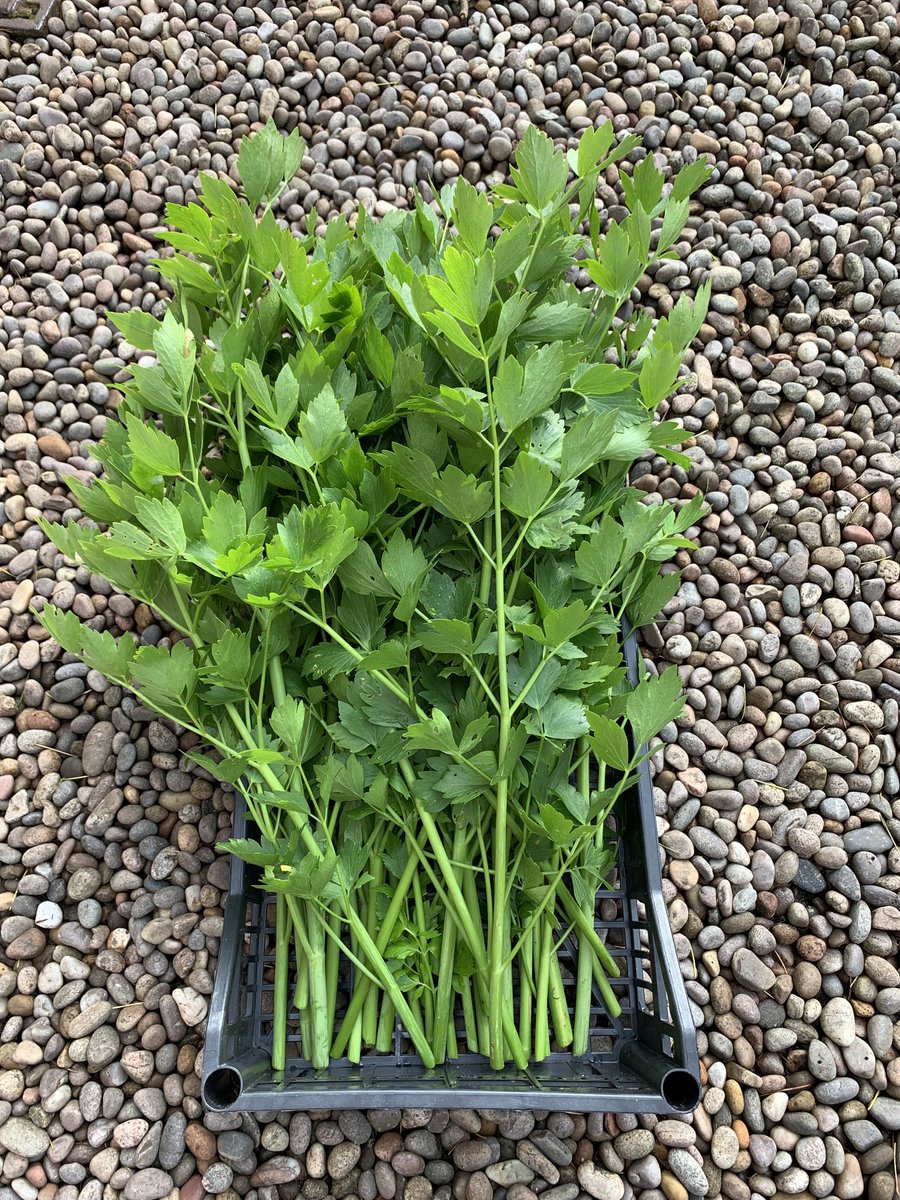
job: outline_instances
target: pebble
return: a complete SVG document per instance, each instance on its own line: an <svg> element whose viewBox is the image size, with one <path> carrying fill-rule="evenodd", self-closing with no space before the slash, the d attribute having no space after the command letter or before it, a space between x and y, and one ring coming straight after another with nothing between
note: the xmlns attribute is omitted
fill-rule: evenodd
<svg viewBox="0 0 900 1200"><path fill-rule="evenodd" d="M50 1145L50 1139L45 1130L26 1118L15 1116L7 1116L0 1128L0 1144L5 1150L30 1161L36 1160L42 1157Z"/></svg>
<svg viewBox="0 0 900 1200"><path fill-rule="evenodd" d="M625 1192L625 1185L621 1177L610 1172L601 1169L594 1163L589 1161L581 1164L577 1169L578 1181L585 1192L597 1200L622 1200Z"/></svg>
<svg viewBox="0 0 900 1200"><path fill-rule="evenodd" d="M847 1048L852 1045L856 1037L855 1022L855 1015L851 1004L844 997L835 997L827 1002L822 1010L820 1019L823 1032L834 1042L839 1046Z"/></svg>

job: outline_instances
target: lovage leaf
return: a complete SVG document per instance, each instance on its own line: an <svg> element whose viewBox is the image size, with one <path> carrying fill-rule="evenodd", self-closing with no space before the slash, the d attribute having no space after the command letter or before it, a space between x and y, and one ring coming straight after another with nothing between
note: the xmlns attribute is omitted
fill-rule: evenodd
<svg viewBox="0 0 900 1200"><path fill-rule="evenodd" d="M541 512L553 486L553 476L549 468L529 453L522 452L517 457L512 466L504 470L501 491L501 499L506 508L518 516L526 519L537 516Z"/></svg>
<svg viewBox="0 0 900 1200"><path fill-rule="evenodd" d="M568 178L568 168L565 156L554 148L552 141L533 124L529 124L516 152L515 165L511 170L511 175L519 192L536 214L543 215L559 203Z"/></svg>
<svg viewBox="0 0 900 1200"><path fill-rule="evenodd" d="M502 429L510 432L547 410L556 400L573 364L572 352L565 342L552 342L533 351L526 361L524 368L512 357L506 358L497 374L494 384L494 401Z"/></svg>
<svg viewBox="0 0 900 1200"><path fill-rule="evenodd" d="M183 521L178 509L170 500L139 496L135 498L135 514L154 539L174 555L184 554L187 544Z"/></svg>
<svg viewBox="0 0 900 1200"><path fill-rule="evenodd" d="M157 428L152 422L145 421L132 414L126 414L125 422L128 433L128 444L136 464L153 475L172 476L179 475L181 468L181 461L177 442Z"/></svg>
<svg viewBox="0 0 900 1200"><path fill-rule="evenodd" d="M627 697L625 706L628 719L633 731L635 744L642 747L667 724L681 714L685 703L678 669L672 666L661 675L644 680Z"/></svg>
<svg viewBox="0 0 900 1200"><path fill-rule="evenodd" d="M177 707L192 691L197 678L193 654L184 641L175 643L170 652L161 646L144 646L137 650L132 663L132 673L140 689L145 692L151 700L166 706L172 702Z"/></svg>

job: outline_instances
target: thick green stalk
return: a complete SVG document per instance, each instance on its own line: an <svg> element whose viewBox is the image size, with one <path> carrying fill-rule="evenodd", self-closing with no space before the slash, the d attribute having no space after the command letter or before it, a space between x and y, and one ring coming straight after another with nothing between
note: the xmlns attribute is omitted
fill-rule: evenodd
<svg viewBox="0 0 900 1200"><path fill-rule="evenodd" d="M482 931L474 921L458 882L455 870L447 854L441 834L432 815L425 809L423 804L414 796L418 815L443 877L448 897L452 902L454 913L480 971L487 969L487 958ZM415 790L416 781L409 763L405 761L399 765L410 790Z"/></svg>
<svg viewBox="0 0 900 1200"><path fill-rule="evenodd" d="M550 960L552 953L552 937L549 924L541 921L534 930L535 953L538 960L538 972L535 1003L534 1058L538 1063L550 1053L548 1002L550 977Z"/></svg>
<svg viewBox="0 0 900 1200"><path fill-rule="evenodd" d="M420 959L420 970L424 987L422 1003L426 1033L430 1038L433 1050L434 1044L433 1022L434 1018L433 1003L433 995L427 984L431 981L424 978L424 954ZM413 878L413 892L415 919L417 932L422 933L428 929L426 918L420 878L417 873Z"/></svg>
<svg viewBox="0 0 900 1200"><path fill-rule="evenodd" d="M347 916L353 933L358 940L361 951L392 1001L403 1024L425 1066L429 1068L435 1066L435 1060L420 1024L413 1013L393 975L362 922L351 905L347 904Z"/></svg>
<svg viewBox="0 0 900 1200"><path fill-rule="evenodd" d="M447 1051L448 1033L451 1028L455 997L452 980L457 940L457 925L449 913L445 917L442 934L441 950L437 976L437 999L432 1040L435 1056L438 1062L444 1061ZM455 829L452 855L453 861L460 861L465 850L465 831L457 825Z"/></svg>
<svg viewBox="0 0 900 1200"><path fill-rule="evenodd" d="M290 944L289 922L287 908L286 897L280 893L276 895L276 951L273 1002L272 1063L274 1072L284 1071L286 1060L288 989L288 958L287 949Z"/></svg>
<svg viewBox="0 0 900 1200"><path fill-rule="evenodd" d="M467 1046L470 1052L479 1053L478 1030L470 980L466 977L463 981L461 994L463 1015Z"/></svg>
<svg viewBox="0 0 900 1200"><path fill-rule="evenodd" d="M577 965L573 1036L573 1054L580 1057L587 1052L590 1018L592 987L592 969L594 952L588 940L580 937L578 941L578 961ZM579 745L581 755L577 775L577 785L584 801L589 800L590 790L590 760L586 754L586 739L581 739ZM585 899L581 907L585 917L592 921L594 917L595 899L591 897Z"/></svg>
<svg viewBox="0 0 900 1200"><path fill-rule="evenodd" d="M393 1047L393 1037L395 1029L395 1010L389 996L382 992L381 1005L375 1047L379 1053L389 1053Z"/></svg>
<svg viewBox="0 0 900 1200"><path fill-rule="evenodd" d="M328 937L326 947L326 990L328 1001L327 1029L330 1037L335 1021L341 952L340 933L339 922L336 916L327 916L323 919L329 922L330 930L334 936Z"/></svg>
<svg viewBox="0 0 900 1200"><path fill-rule="evenodd" d="M504 964L508 916L507 897L507 872L509 849L507 822L509 795L509 777L504 775L497 781L493 849L493 911L488 945L489 965L489 1025L491 1066L497 1069L503 1068L506 1058L504 1042L505 975L509 969ZM491 428L494 517L495 605L496 618L498 686L500 710L497 756L499 764L505 761L510 735L510 702L507 673L506 618L506 600L504 559L503 510L501 498L501 455L492 395L489 363L485 355L485 376Z"/></svg>
<svg viewBox="0 0 900 1200"><path fill-rule="evenodd" d="M618 978L620 974L619 968L606 946L596 933L592 917L588 920L569 891L565 887L560 887L557 894L562 903L567 916L579 931L579 935L587 939L590 943L595 953L600 960L607 975L613 978Z"/></svg>
<svg viewBox="0 0 900 1200"><path fill-rule="evenodd" d="M533 960L533 938L529 935L524 941L518 956L519 968L518 976L519 982L519 1033L524 1052L529 1057L531 1053L532 1022L534 995Z"/></svg>
<svg viewBox="0 0 900 1200"><path fill-rule="evenodd" d="M327 987L325 934L321 923L323 919L313 902L308 902L306 906L311 955L308 964L310 987L310 1003L313 1045L309 1057L315 1068L324 1069L329 1065L330 1029L329 1023L330 1009Z"/></svg>
<svg viewBox="0 0 900 1200"><path fill-rule="evenodd" d="M351 1062L359 1064L361 1058L362 1046L363 1041L362 1034L362 1017L359 1013L354 1022L347 1050L347 1057Z"/></svg>
<svg viewBox="0 0 900 1200"><path fill-rule="evenodd" d="M447 1029L445 1059L453 1060L457 1057L458 1053L457 1039L455 1023L452 1019L448 1025Z"/></svg>
<svg viewBox="0 0 900 1200"><path fill-rule="evenodd" d="M546 923L551 932L550 940L549 963L550 976L549 981L549 994L551 1011L557 1045L563 1049L572 1043L572 1030L561 972L558 955L553 949L552 929L549 919Z"/></svg>
<svg viewBox="0 0 900 1200"><path fill-rule="evenodd" d="M387 947L406 899L417 865L416 856L410 854L392 897L388 910L379 930L375 945L381 956ZM346 1046L356 1016L362 1009L369 989L374 986L369 978L357 979L352 998L332 1047L332 1055L337 1058L341 1056Z"/></svg>
<svg viewBox="0 0 900 1200"><path fill-rule="evenodd" d="M378 890L384 879L384 860L380 854L376 854L371 862L370 871L373 877L367 888L366 905L366 925L371 930L376 929L378 924L376 907ZM368 1045L374 1045L377 1036L378 1014L378 991L370 987L362 1008L362 1039Z"/></svg>

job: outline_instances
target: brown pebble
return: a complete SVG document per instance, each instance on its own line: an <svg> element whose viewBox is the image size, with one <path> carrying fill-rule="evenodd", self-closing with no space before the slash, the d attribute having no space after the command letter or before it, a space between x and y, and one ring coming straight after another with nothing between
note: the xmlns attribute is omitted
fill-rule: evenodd
<svg viewBox="0 0 900 1200"><path fill-rule="evenodd" d="M665 1169L662 1173L661 1186L663 1192L668 1200L689 1200L689 1195L685 1186L669 1171Z"/></svg>
<svg viewBox="0 0 900 1200"><path fill-rule="evenodd" d="M191 1122L186 1126L184 1136L186 1146L197 1159L204 1162L212 1162L216 1156L216 1139L214 1134L197 1122Z"/></svg>
<svg viewBox="0 0 900 1200"><path fill-rule="evenodd" d="M726 1079L724 1086L724 1090L727 1104L732 1113L736 1116L740 1116L744 1110L744 1100L743 1093L738 1083L732 1079Z"/></svg>
<svg viewBox="0 0 900 1200"><path fill-rule="evenodd" d="M71 455L71 449L69 445L61 435L55 432L51 432L40 436L37 440L37 444L41 453L58 461L67 461Z"/></svg>
<svg viewBox="0 0 900 1200"><path fill-rule="evenodd" d="M36 927L29 928L12 940L6 948L6 956L12 962L19 960L36 958L43 951L46 945L46 937L42 930Z"/></svg>

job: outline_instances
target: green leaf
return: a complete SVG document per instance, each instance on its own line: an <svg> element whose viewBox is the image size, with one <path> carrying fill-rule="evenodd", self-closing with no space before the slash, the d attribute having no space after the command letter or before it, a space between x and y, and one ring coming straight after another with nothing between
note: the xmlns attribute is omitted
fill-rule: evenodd
<svg viewBox="0 0 900 1200"><path fill-rule="evenodd" d="M153 336L153 348L166 375L178 388L182 396L187 396L196 363L196 343L192 331L179 323L170 308L166 313L162 322L158 324Z"/></svg>
<svg viewBox="0 0 900 1200"><path fill-rule="evenodd" d="M357 594L389 597L393 595L392 587L382 571L369 544L364 542L359 542L355 550L338 568L338 576L344 587Z"/></svg>
<svg viewBox="0 0 900 1200"><path fill-rule="evenodd" d="M180 555L184 553L187 544L185 532L181 516L175 505L169 500L139 496L135 498L135 514L152 537L174 555Z"/></svg>
<svg viewBox="0 0 900 1200"><path fill-rule="evenodd" d="M575 572L578 577L595 586L604 590L609 588L612 578L619 566L630 559L631 555L625 556L625 535L620 525L610 515L604 515L599 530L579 545L575 555Z"/></svg>
<svg viewBox="0 0 900 1200"><path fill-rule="evenodd" d="M193 654L184 641L176 642L170 651L158 646L144 646L137 650L132 663L133 676L142 692L146 693L151 702L175 705L176 709L181 701L190 695L196 682L196 671Z"/></svg>
<svg viewBox="0 0 900 1200"><path fill-rule="evenodd" d="M685 164L679 171L672 189L672 198L675 202L686 200L711 177L714 168L704 159L699 159L692 163Z"/></svg>
<svg viewBox="0 0 900 1200"><path fill-rule="evenodd" d="M583 370L576 370L573 374L571 389L586 397L614 396L627 391L637 376L635 372L626 370L614 364L599 363L589 365Z"/></svg>
<svg viewBox="0 0 900 1200"><path fill-rule="evenodd" d="M589 799L573 786L567 783L557 785L554 794L562 800L571 815L579 825L585 824L589 818Z"/></svg>
<svg viewBox="0 0 900 1200"><path fill-rule="evenodd" d="M132 379L121 386L125 395L141 409L155 413L176 415L183 418L184 410L184 397L181 388L171 382L161 366L144 367L136 365L131 368ZM100 452L106 451L106 436Z"/></svg>
<svg viewBox="0 0 900 1200"><path fill-rule="evenodd" d="M506 358L497 373L494 383L494 402L502 428L507 432L511 432L548 409L556 400L573 364L573 356L568 346L561 342L553 342L535 350L525 362L524 370L513 357Z"/></svg>
<svg viewBox="0 0 900 1200"><path fill-rule="evenodd" d="M473 650L472 631L471 626L464 621L453 619L435 619L416 633L416 639L423 649L436 654L448 654L465 657L471 656Z"/></svg>
<svg viewBox="0 0 900 1200"><path fill-rule="evenodd" d="M236 362L232 364L232 369L237 377L243 384L247 395L251 401L266 417L273 411L269 385L258 363L251 357L242 362Z"/></svg>
<svg viewBox="0 0 900 1200"><path fill-rule="evenodd" d="M261 427L258 430L259 435L275 456L307 472L311 471L313 466L313 460L305 444L299 437L292 439L282 431Z"/></svg>
<svg viewBox="0 0 900 1200"><path fill-rule="evenodd" d="M633 731L635 746L642 747L666 725L680 715L684 707L681 681L677 668L671 667L658 677L651 677L640 683L626 699L625 706L628 719Z"/></svg>
<svg viewBox="0 0 900 1200"><path fill-rule="evenodd" d="M559 550L567 549L571 544L574 537L582 528L577 522L584 505L584 496L579 490L573 490L552 501L549 505L530 525L526 535L526 540L532 547Z"/></svg>
<svg viewBox="0 0 900 1200"><path fill-rule="evenodd" d="M389 670L405 668L408 663L409 655L406 645L396 639L392 639L364 656L358 664L358 669L364 671Z"/></svg>
<svg viewBox="0 0 900 1200"><path fill-rule="evenodd" d="M201 263L180 255L164 259L154 259L153 264L162 276L175 287L176 291L186 290L188 294L192 293L199 299L209 303L215 301L219 294L219 283Z"/></svg>
<svg viewBox="0 0 900 1200"><path fill-rule="evenodd" d="M317 587L329 582L339 566L355 549L357 540L342 511L334 503L317 506L306 506L302 510L295 505L277 526L277 537L267 547L267 560L273 568L284 568L308 578Z"/></svg>
<svg viewBox="0 0 900 1200"><path fill-rule="evenodd" d="M393 376L395 364L395 355L390 343L381 331L371 322L367 327L364 337L363 350L366 365L378 381L384 387L389 387Z"/></svg>
<svg viewBox="0 0 900 1200"><path fill-rule="evenodd" d="M561 609L551 609L543 616L543 622L546 644L554 649L559 648L577 636L589 622L590 616L588 608L582 600L578 599Z"/></svg>
<svg viewBox="0 0 900 1200"><path fill-rule="evenodd" d="M631 757L627 736L624 729L605 715L588 712L587 717L593 736L589 739L593 748L601 760L617 770L624 772L629 768Z"/></svg>
<svg viewBox="0 0 900 1200"><path fill-rule="evenodd" d="M171 556L165 548L158 545L151 536L142 529L128 522L119 521L110 526L109 535L103 548L106 554L112 557L139 562L146 562L165 559Z"/></svg>
<svg viewBox="0 0 900 1200"><path fill-rule="evenodd" d="M611 121L605 120L593 128L585 129L579 139L577 149L574 153L574 160L573 167L579 177L583 178L594 169L607 153L613 141L614 135L613 127Z"/></svg>
<svg viewBox="0 0 900 1200"><path fill-rule="evenodd" d="M403 493L420 503L432 503L434 496L434 489L437 476L433 460L423 451L394 442L390 451L376 452L371 457L380 464L389 469L391 475Z"/></svg>
<svg viewBox="0 0 900 1200"><path fill-rule="evenodd" d="M639 378L639 386L645 406L652 411L675 390L680 366L680 357L669 347L663 346L643 360Z"/></svg>
<svg viewBox="0 0 900 1200"><path fill-rule="evenodd" d="M251 649L250 640L247 634L236 630L226 630L211 648L212 657L215 667L213 678L220 682L243 692L251 682Z"/></svg>
<svg viewBox="0 0 900 1200"><path fill-rule="evenodd" d="M451 464L440 473L434 486L434 501L437 508L458 521L471 525L483 517L493 503L491 485L486 482L478 483L474 477L467 474Z"/></svg>
<svg viewBox="0 0 900 1200"><path fill-rule="evenodd" d="M689 213L689 203L687 199L670 198L667 203L657 244L657 255L670 247L678 237L686 224Z"/></svg>
<svg viewBox="0 0 900 1200"><path fill-rule="evenodd" d="M539 820L540 826L554 844L558 846L567 846L571 841L576 827L572 822L551 805L544 803L539 806Z"/></svg>
<svg viewBox="0 0 900 1200"><path fill-rule="evenodd" d="M149 313L143 312L139 308L126 313L111 313L109 318L122 334L126 341L137 349L144 350L153 350L154 346L153 338L160 322Z"/></svg>
<svg viewBox="0 0 900 1200"><path fill-rule="evenodd" d="M654 576L631 601L629 607L629 615L633 625L638 628L655 619L677 592L680 582L680 572L674 572L670 574Z"/></svg>
<svg viewBox="0 0 900 1200"><path fill-rule="evenodd" d="M535 517L541 512L553 486L553 476L549 468L529 453L521 452L512 465L504 470L501 488L501 500L504 506L516 515L526 519Z"/></svg>
<svg viewBox="0 0 900 1200"><path fill-rule="evenodd" d="M513 226L503 231L493 246L495 276L498 281L507 279L515 274L528 258L535 229L535 222L526 215ZM506 308L515 300L515 296L506 301Z"/></svg>
<svg viewBox="0 0 900 1200"><path fill-rule="evenodd" d="M426 413L449 420L472 432L479 433L484 429L487 423L487 408L483 398L483 393L466 388L458 388L442 385L438 393L428 397L412 397L403 404L404 410Z"/></svg>
<svg viewBox="0 0 900 1200"><path fill-rule="evenodd" d="M269 720L272 729L296 759L300 759L306 727L306 708L302 701L292 696L287 696L273 708Z"/></svg>
<svg viewBox="0 0 900 1200"><path fill-rule="evenodd" d="M489 358L493 359L515 333L520 338L524 338L527 325L521 323L531 304L533 297L531 293L515 293L505 301L500 309L495 330L488 347Z"/></svg>
<svg viewBox="0 0 900 1200"><path fill-rule="evenodd" d="M299 167L303 152L303 146L297 131L286 137L280 133L270 117L264 128L252 136L242 140L238 156L238 172L250 205L255 209L262 201L274 199L284 184L293 178Z"/></svg>
<svg viewBox="0 0 900 1200"><path fill-rule="evenodd" d="M572 299L560 302L543 304L534 310L528 320L519 327L518 334L521 339L538 342L573 339L580 337L587 321L588 313L582 305L575 300Z"/></svg>
<svg viewBox="0 0 900 1200"><path fill-rule="evenodd" d="M125 422L128 433L128 446L136 461L143 470L153 475L174 476L179 474L181 470L180 453L176 442L156 427L152 422L144 421L132 414L126 414Z"/></svg>
<svg viewBox="0 0 900 1200"><path fill-rule="evenodd" d="M447 312L439 311L432 311L426 314L427 320L449 339L452 344L472 357L478 359L482 357L481 352L471 339L464 331L456 319Z"/></svg>
<svg viewBox="0 0 900 1200"><path fill-rule="evenodd" d="M576 478L603 459L616 423L616 415L613 411L601 414L589 410L573 423L563 438L560 460L560 481L565 482Z"/></svg>
<svg viewBox="0 0 900 1200"><path fill-rule="evenodd" d="M392 536L382 555L381 570L397 595L401 596L412 586L420 582L428 568L428 561L421 549L408 539L398 529Z"/></svg>
<svg viewBox="0 0 900 1200"><path fill-rule="evenodd" d="M529 124L515 154L515 165L511 170L511 175L519 192L536 215L544 215L558 205L565 188L568 176L568 166L564 154L555 149L551 140L533 124Z"/></svg>
<svg viewBox="0 0 900 1200"><path fill-rule="evenodd" d="M313 463L324 463L338 451L348 434L347 422L332 388L328 386L313 399L306 412L299 417L298 424L304 445Z"/></svg>
<svg viewBox="0 0 900 1200"><path fill-rule="evenodd" d="M457 802L463 802L480 799L483 795L486 783L485 775L491 779L497 767L492 752L482 752L463 762L447 762L440 759L440 775L434 784L435 790L449 800Z"/></svg>
<svg viewBox="0 0 900 1200"><path fill-rule="evenodd" d="M48 603L40 614L41 622L53 638L66 650L81 657L92 668L110 680L119 682L129 680L131 676L131 664L135 651L135 645L130 634L125 634L117 639L107 631L100 633L83 624L75 613L61 610Z"/></svg>
<svg viewBox="0 0 900 1200"><path fill-rule="evenodd" d="M621 300L628 296L643 273L646 265L638 251L634 248L623 225L612 221L599 249L598 260L587 260L584 265L591 278L606 295Z"/></svg>
<svg viewBox="0 0 900 1200"><path fill-rule="evenodd" d="M213 498L203 518L202 527L205 540L210 549L217 555L225 552L237 541L243 538L247 531L246 513L241 503L230 493L221 488Z"/></svg>
<svg viewBox="0 0 900 1200"><path fill-rule="evenodd" d="M409 725L403 733L414 749L441 751L455 757L459 752L449 719L442 710L435 708L426 720Z"/></svg>
<svg viewBox="0 0 900 1200"><path fill-rule="evenodd" d="M656 168L652 154L648 153L645 157L634 169L630 178L624 173L620 173L620 178L629 208L633 211L639 208L649 215L654 215L661 198L664 179L663 174Z"/></svg>
<svg viewBox="0 0 900 1200"><path fill-rule="evenodd" d="M493 219L493 211L491 203L485 195L477 191L467 180L461 178L456 181L453 203L453 215L457 231L464 244L473 254L478 255L483 251Z"/></svg>
<svg viewBox="0 0 900 1200"><path fill-rule="evenodd" d="M232 838L217 844L217 850L223 853L231 854L248 864L260 867L275 866L280 865L283 857L280 851L270 843L259 842L251 839L236 839Z"/></svg>
<svg viewBox="0 0 900 1200"><path fill-rule="evenodd" d="M589 732L584 705L572 697L556 694L538 712L530 713L525 722L534 734L552 739L566 741L578 738Z"/></svg>
<svg viewBox="0 0 900 1200"><path fill-rule="evenodd" d="M321 902L324 897L330 897L330 891L339 894L337 885L334 881L337 860L337 856L332 850L321 856L310 853L303 856L300 860L282 864L279 872L266 883L274 890L306 900Z"/></svg>

